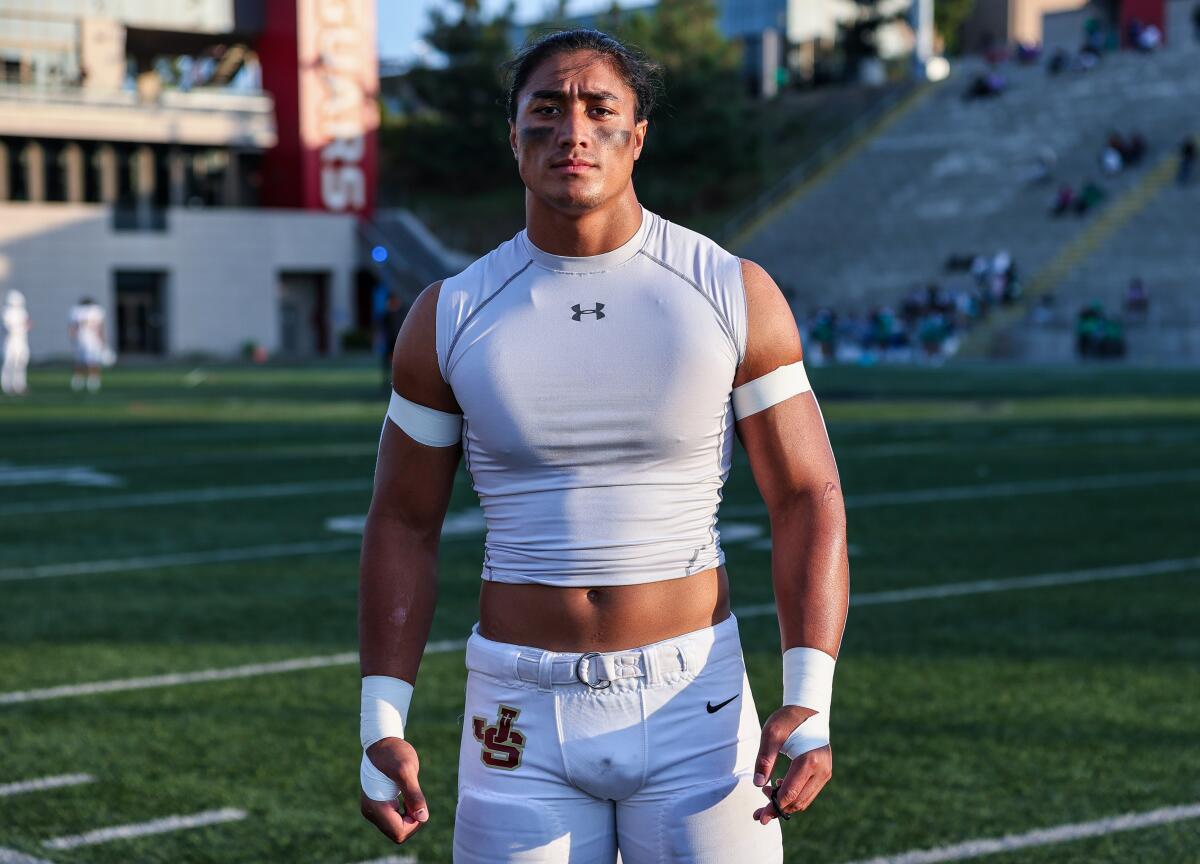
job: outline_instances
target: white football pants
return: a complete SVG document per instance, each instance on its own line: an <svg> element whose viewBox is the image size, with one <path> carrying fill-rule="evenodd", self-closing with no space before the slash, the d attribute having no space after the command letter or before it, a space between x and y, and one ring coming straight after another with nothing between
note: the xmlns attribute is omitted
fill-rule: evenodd
<svg viewBox="0 0 1200 864"><path fill-rule="evenodd" d="M467 681L454 838L454 864L615 864L619 848L622 864L783 864L780 824L759 825L751 816L767 800L751 781L761 733L744 665L736 620L732 615L717 625L639 648L601 654L560 653L487 640L474 629L466 648Z"/></svg>
<svg viewBox="0 0 1200 864"><path fill-rule="evenodd" d="M26 370L29 358L28 342L12 340L11 336L6 342L2 368L0 368L0 389L5 393L22 393L27 389L26 376Z"/></svg>

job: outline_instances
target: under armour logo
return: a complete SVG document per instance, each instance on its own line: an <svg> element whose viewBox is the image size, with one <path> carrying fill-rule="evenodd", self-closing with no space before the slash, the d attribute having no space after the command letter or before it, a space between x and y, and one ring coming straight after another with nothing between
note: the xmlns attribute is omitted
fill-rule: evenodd
<svg viewBox="0 0 1200 864"><path fill-rule="evenodd" d="M605 317L603 310L605 304L597 301L594 309L582 309L580 304L575 304L571 307L573 311L572 320L576 321L580 321L582 315L589 314L595 314L597 321Z"/></svg>

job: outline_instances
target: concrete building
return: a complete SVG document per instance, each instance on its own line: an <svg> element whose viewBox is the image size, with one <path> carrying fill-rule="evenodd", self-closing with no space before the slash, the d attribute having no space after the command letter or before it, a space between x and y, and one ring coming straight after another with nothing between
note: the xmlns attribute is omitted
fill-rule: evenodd
<svg viewBox="0 0 1200 864"><path fill-rule="evenodd" d="M35 360L68 355L68 310L85 295L107 308L108 341L123 355L236 354L250 345L293 356L335 353L343 331L370 326L370 293L374 285L361 227L373 206L377 77L374 0L6 0L0 4L0 295L11 287L25 293L34 325L30 343Z"/></svg>

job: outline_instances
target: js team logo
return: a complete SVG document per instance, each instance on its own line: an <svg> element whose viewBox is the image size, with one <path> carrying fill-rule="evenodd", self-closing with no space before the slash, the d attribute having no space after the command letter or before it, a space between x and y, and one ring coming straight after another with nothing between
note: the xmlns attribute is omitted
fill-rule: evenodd
<svg viewBox="0 0 1200 864"><path fill-rule="evenodd" d="M479 716L473 716L473 732L475 739L482 743L481 759L485 765L498 769L515 770L520 764L526 739L524 734L516 729L514 725L520 713L519 709L500 704L498 719L494 725L489 725L486 718Z"/></svg>

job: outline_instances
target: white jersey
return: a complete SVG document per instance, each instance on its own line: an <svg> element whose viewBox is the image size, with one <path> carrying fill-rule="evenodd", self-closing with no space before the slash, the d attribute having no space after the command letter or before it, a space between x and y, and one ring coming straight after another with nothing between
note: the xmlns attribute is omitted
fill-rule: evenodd
<svg viewBox="0 0 1200 864"><path fill-rule="evenodd" d="M72 308L70 315L70 322L77 327L76 340L81 344L89 345L98 344L102 341L103 326L105 315L103 308L95 304L79 304Z"/></svg>
<svg viewBox="0 0 1200 864"><path fill-rule="evenodd" d="M487 521L483 579L568 586L632 584L679 578L714 567L724 562L716 521L733 446L732 382L746 348L746 304L740 260L710 240L644 210L641 226L627 244L601 255L577 258L553 255L536 248L523 231L442 284L437 310L436 346L440 370L464 411L464 457Z"/></svg>

